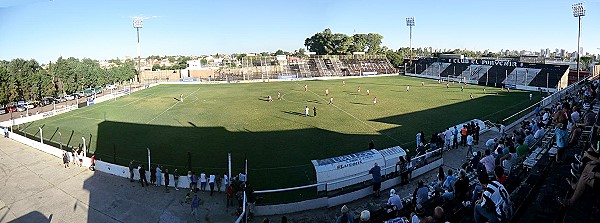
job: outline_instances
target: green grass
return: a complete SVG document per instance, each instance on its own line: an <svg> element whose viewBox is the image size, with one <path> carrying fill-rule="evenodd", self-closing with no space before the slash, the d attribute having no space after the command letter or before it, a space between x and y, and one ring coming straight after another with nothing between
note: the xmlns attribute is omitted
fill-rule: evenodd
<svg viewBox="0 0 600 223"><path fill-rule="evenodd" d="M529 92L519 91L503 92L488 87L485 94L482 86L468 85L462 93L459 84L451 84L449 89L435 81L401 76L346 79L344 87L341 80L204 85L161 85L120 98L20 126L29 134L36 136L39 126L43 126L45 139L58 142L57 128L62 134L62 141L72 146L79 144L82 136L88 139L92 134L91 151L100 159L125 165L132 159L146 161L146 147L152 150L152 162L163 164L171 170L177 166L183 175L190 151L192 166L207 173L224 174L227 169L227 153L232 152L234 174L243 169L244 157L248 158L249 176L257 190L305 185L315 182L315 174L310 160L327 158L365 150L372 139L378 149L399 145L406 149L414 150L414 138L416 130L423 130L428 136L449 126L475 118L496 121L506 117L530 105ZM304 106L314 107L318 109L318 117L304 117ZM336 104L328 105L329 98L323 94L327 87ZM266 102L266 95L272 95L274 102ZM182 103L177 100L182 92L185 98ZM277 91L282 93L283 100L277 100ZM372 104L373 96L377 96L377 105ZM361 86L361 94L357 93L357 86ZM308 93L303 88L304 84L308 85ZM476 99L468 99L471 92ZM406 91L407 84L411 86L410 91ZM368 88L372 95L365 95Z"/></svg>

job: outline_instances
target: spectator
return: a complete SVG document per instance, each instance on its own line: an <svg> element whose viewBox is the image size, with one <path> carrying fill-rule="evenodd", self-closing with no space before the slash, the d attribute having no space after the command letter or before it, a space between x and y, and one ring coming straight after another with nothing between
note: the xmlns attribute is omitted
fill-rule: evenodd
<svg viewBox="0 0 600 223"><path fill-rule="evenodd" d="M178 185L180 174L179 176L178 170L176 167L173 174L174 178L174 182L175 190L179 191L178 190L180 189L178 189Z"/></svg>
<svg viewBox="0 0 600 223"><path fill-rule="evenodd" d="M167 192L168 194L169 190L168 192L168 187L170 183L170 178L168 170L169 169L165 169L164 174L163 172L164 176L165 188L165 192Z"/></svg>
<svg viewBox="0 0 600 223"><path fill-rule="evenodd" d="M281 221L281 223L288 223L288 220L286 216L282 216Z"/></svg>
<svg viewBox="0 0 600 223"><path fill-rule="evenodd" d="M226 207L233 206L234 192L233 186L230 184L229 184L226 189L227 198L226 203Z"/></svg>
<svg viewBox="0 0 600 223"><path fill-rule="evenodd" d="M421 204L417 204L416 206L415 204L415 212L411 213L411 223L418 223L425 219L424 214L424 209Z"/></svg>
<svg viewBox="0 0 600 223"><path fill-rule="evenodd" d="M193 190L196 194L199 190L198 186L198 182L199 180L198 175L196 175L196 174L192 172L192 185L194 189Z"/></svg>
<svg viewBox="0 0 600 223"><path fill-rule="evenodd" d="M193 184L193 178L192 171L188 171L187 176L187 180L188 178L190 192L194 191Z"/></svg>
<svg viewBox="0 0 600 223"><path fill-rule="evenodd" d="M160 165L157 165L156 170L156 186L161 186L162 182L162 176L161 169Z"/></svg>
<svg viewBox="0 0 600 223"><path fill-rule="evenodd" d="M485 190L483 191L481 199L477 201L477 203L474 208L474 219L475 223L483 222L480 218L486 218L489 223L506 222L509 218L512 213L510 206L510 197L505 195L508 193L502 184L496 181L490 181L488 175L483 173L478 176L480 184Z"/></svg>
<svg viewBox="0 0 600 223"><path fill-rule="evenodd" d="M249 181L247 181L243 184L245 184L244 190L246 194L248 207L248 216L252 219L255 212L255 209L256 199L254 195L254 191L252 187L251 186Z"/></svg>
<svg viewBox="0 0 600 223"><path fill-rule="evenodd" d="M337 218L336 223L353 223L354 221L354 216L353 214L349 212L349 208L345 205L343 205L341 209L341 216Z"/></svg>
<svg viewBox="0 0 600 223"><path fill-rule="evenodd" d="M397 195L395 190L391 188L390 193L390 197L389 197L387 202L386 205L387 212L389 213L393 212L394 213L393 216L396 217L397 217L398 212L403 208L403 205L401 200L399 196Z"/></svg>
<svg viewBox="0 0 600 223"><path fill-rule="evenodd" d="M455 125L454 128L452 132L453 138L453 143L452 141L453 149L457 149L458 147L458 137L459 131Z"/></svg>
<svg viewBox="0 0 600 223"><path fill-rule="evenodd" d="M490 140L489 138L487 142L486 140L486 145L487 149L490 149L491 150L496 142L496 138L490 138Z"/></svg>
<svg viewBox="0 0 600 223"><path fill-rule="evenodd" d="M224 188L226 188L230 185L229 176L228 177L227 173L224 173L222 181L224 186Z"/></svg>
<svg viewBox="0 0 600 223"><path fill-rule="evenodd" d="M463 125L462 129L460 130L461 138L461 142L462 146L466 146L467 137L468 133L467 135L468 130L466 125Z"/></svg>
<svg viewBox="0 0 600 223"><path fill-rule="evenodd" d="M129 164L130 178L130 182L132 182L135 180L133 179L134 177L135 163L134 165L135 160L131 160Z"/></svg>
<svg viewBox="0 0 600 223"><path fill-rule="evenodd" d="M372 222L370 220L370 212L367 210L363 210L360 215L360 219L359 223L368 223Z"/></svg>
<svg viewBox="0 0 600 223"><path fill-rule="evenodd" d="M196 221L200 221L199 216L200 218L198 210L199 208L199 202L200 200L196 194L195 194L193 199L191 203L192 211L192 215L195 217Z"/></svg>
<svg viewBox="0 0 600 223"><path fill-rule="evenodd" d="M556 145L557 149L556 160L557 163L562 163L562 156L567 148L568 136L567 132L564 128L563 123L558 123L556 126L555 131Z"/></svg>
<svg viewBox="0 0 600 223"><path fill-rule="evenodd" d="M538 140L542 138L545 133L545 130L543 125L541 126L537 129L537 130L534 135L534 139Z"/></svg>
<svg viewBox="0 0 600 223"><path fill-rule="evenodd" d="M210 176L209 174L209 182L208 180L209 184L210 192L210 196L212 196L214 191L215 181L216 180L215 177L216 179L215 175L211 174Z"/></svg>
<svg viewBox="0 0 600 223"><path fill-rule="evenodd" d="M445 180L443 184L443 188L446 190L451 192L454 191L455 181L456 183L456 178L453 174L452 168L451 170L450 167L447 171L447 175Z"/></svg>
<svg viewBox="0 0 600 223"><path fill-rule="evenodd" d="M461 169L459 172L459 176L457 180L454 185L454 194L453 192L454 199L456 199L459 201L464 201L466 200L470 185L468 184L470 183L466 173L466 171Z"/></svg>
<svg viewBox="0 0 600 223"><path fill-rule="evenodd" d="M200 183L201 187L200 188L203 193L206 190L207 180L206 174L202 172L200 175Z"/></svg>
<svg viewBox="0 0 600 223"><path fill-rule="evenodd" d="M150 175L150 184L155 185L156 183L156 172L152 170L154 169L152 169L153 167L152 165L150 171L149 169Z"/></svg>
<svg viewBox="0 0 600 223"><path fill-rule="evenodd" d="M416 188L413 194L413 202L416 204L422 204L428 201L429 195L428 197L428 192L429 192L427 187L422 180L419 180Z"/></svg>
<svg viewBox="0 0 600 223"><path fill-rule="evenodd" d="M496 166L494 169L494 175L497 181L503 185L506 181L507 180L507 176L505 175L504 168L501 166Z"/></svg>
<svg viewBox="0 0 600 223"><path fill-rule="evenodd" d="M270 223L270 221L268 217L265 217L262 222L265 223Z"/></svg>
<svg viewBox="0 0 600 223"><path fill-rule="evenodd" d="M436 223L442 223L446 222L445 220L445 216L443 208L439 206L436 206L434 210L433 221L431 222Z"/></svg>
<svg viewBox="0 0 600 223"><path fill-rule="evenodd" d="M574 191L572 196L568 199L564 199L559 197L557 199L560 205L567 207L573 206L573 205L584 193L586 188L589 187L596 191L600 188L600 184L598 182L600 179L600 161L592 161L587 164L577 182L573 182L567 178L567 181Z"/></svg>
<svg viewBox="0 0 600 223"><path fill-rule="evenodd" d="M501 157L499 161L499 163L504 169L504 173L507 175L509 175L512 168L516 162L517 160L518 152L519 152L518 148L521 148L522 145L515 150L514 147L510 147L509 150L509 154L507 154Z"/></svg>
<svg viewBox="0 0 600 223"><path fill-rule="evenodd" d="M221 184L222 186L221 182L222 182L220 177L219 175L215 175L215 183L217 191L218 192L220 193L221 189Z"/></svg>
<svg viewBox="0 0 600 223"><path fill-rule="evenodd" d="M494 173L493 172L495 165L495 159L493 155L491 155L491 151L490 150L486 150L485 153L485 157L483 157L480 161L484 166L487 174L492 173Z"/></svg>
<svg viewBox="0 0 600 223"><path fill-rule="evenodd" d="M140 182L142 185L143 188L144 186L144 182L148 187L148 183L146 177L146 171L142 165L140 165L139 168Z"/></svg>
<svg viewBox="0 0 600 223"><path fill-rule="evenodd" d="M533 133L529 130L526 131L526 136L524 140L524 144L528 146L526 147L533 147L533 144L534 146L536 140L535 139Z"/></svg>
<svg viewBox="0 0 600 223"><path fill-rule="evenodd" d="M479 123L476 123L475 127L474 128L474 141L477 146L479 142L480 128Z"/></svg>
<svg viewBox="0 0 600 223"><path fill-rule="evenodd" d="M69 162L67 154L64 150L62 156L62 157L64 168L67 168L68 166L68 162Z"/></svg>
<svg viewBox="0 0 600 223"><path fill-rule="evenodd" d="M379 197L380 195L381 181L381 170L377 163L374 163L374 166L369 170L369 174L371 174L373 178L372 183L373 181L373 190L375 194L376 197Z"/></svg>
<svg viewBox="0 0 600 223"><path fill-rule="evenodd" d="M473 153L474 137L472 135L468 135L466 138L467 140L467 144L468 148L466 156L467 158Z"/></svg>

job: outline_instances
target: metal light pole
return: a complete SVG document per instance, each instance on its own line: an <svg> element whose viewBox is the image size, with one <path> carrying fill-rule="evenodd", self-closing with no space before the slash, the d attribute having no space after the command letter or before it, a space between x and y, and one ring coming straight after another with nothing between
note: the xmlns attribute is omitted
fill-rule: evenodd
<svg viewBox="0 0 600 223"><path fill-rule="evenodd" d="M578 82L580 78L580 41L581 21L581 17L585 16L585 9L583 3L577 3L572 5L573 12L573 16L578 18L578 29L577 48L577 74L578 80L577 78Z"/></svg>
<svg viewBox="0 0 600 223"><path fill-rule="evenodd" d="M137 81L140 82L140 78L141 68L140 69L141 64L140 47L139 29L142 28L143 28L143 18L141 17L134 17L133 20L133 27L136 28L137 34L137 46L138 62L138 66Z"/></svg>
<svg viewBox="0 0 600 223"><path fill-rule="evenodd" d="M409 28L409 42L410 54L410 58L409 63L412 63L412 27L416 25L415 24L414 17L409 17L407 18L406 19L406 24ZM416 74L416 69L415 72Z"/></svg>

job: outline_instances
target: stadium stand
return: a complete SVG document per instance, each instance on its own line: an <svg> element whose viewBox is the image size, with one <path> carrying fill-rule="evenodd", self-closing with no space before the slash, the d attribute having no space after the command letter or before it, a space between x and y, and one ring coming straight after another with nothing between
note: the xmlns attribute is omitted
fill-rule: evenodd
<svg viewBox="0 0 600 223"><path fill-rule="evenodd" d="M452 77L456 80L474 81L480 85L497 86L495 87L508 86L514 87L514 85L550 88L555 88L561 84L560 80L567 72L569 66L561 65L538 64L499 60L501 62L508 62L516 64L511 66L502 65L480 64L471 64L462 62L452 63L446 60L442 61L436 58L422 58L413 62L413 65L407 65L406 72L408 73L424 75L433 78L446 77Z"/></svg>

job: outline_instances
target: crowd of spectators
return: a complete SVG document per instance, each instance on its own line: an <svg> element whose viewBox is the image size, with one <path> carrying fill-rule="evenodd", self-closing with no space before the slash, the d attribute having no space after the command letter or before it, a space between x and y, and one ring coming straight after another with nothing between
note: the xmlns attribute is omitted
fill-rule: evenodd
<svg viewBox="0 0 600 223"><path fill-rule="evenodd" d="M546 108L536 108L532 117L521 122L515 130L485 141L484 149L473 151L473 147L479 143L479 126L474 123L469 123L460 128L450 128L438 134L433 134L429 140L424 139L425 133L419 130L417 134L417 156L424 154L430 149L444 148L449 150L459 147L466 150L468 159L459 170L448 169L444 171L443 167L439 167L437 177L433 182L419 181L409 199L402 198L395 189L391 189L383 212L372 213L367 210L363 211L356 221L349 221L339 218L337 222L378 222L382 219L390 223L423 222L444 222L448 220L446 213L472 213L468 218L475 222L508 222L514 214L514 208L507 185L520 180L518 175L510 173L539 146L545 137L552 137L550 141L544 142L557 152L549 152L559 167L569 166L572 177L565 180L573 190L572 196L565 198L556 198L559 205L571 207L590 189L597 190L600 186L600 152L600 116L592 111L593 105L600 102L600 87L598 82L583 84L579 91L562 99L557 103ZM413 169L408 167L407 158L401 157L397 164L401 185L405 186L410 178L408 174ZM577 148L585 148L574 156L576 162L564 166L566 151ZM583 133L591 131L590 136L582 138ZM432 215L425 214L428 210L433 210ZM341 211L347 213L347 205Z"/></svg>

